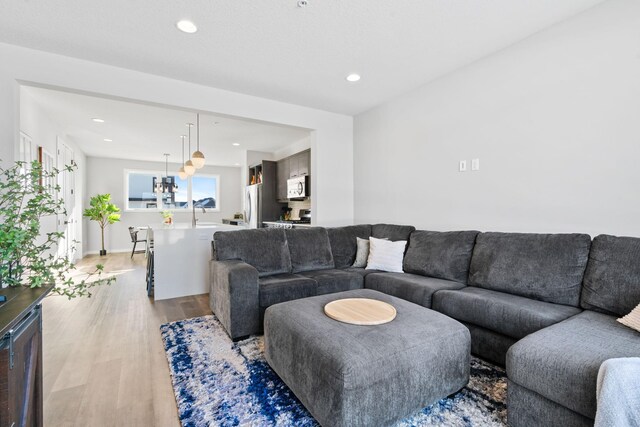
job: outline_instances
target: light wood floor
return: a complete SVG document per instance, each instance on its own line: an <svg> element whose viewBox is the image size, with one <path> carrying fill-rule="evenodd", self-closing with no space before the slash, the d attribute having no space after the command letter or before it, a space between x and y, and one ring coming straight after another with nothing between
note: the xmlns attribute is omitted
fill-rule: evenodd
<svg viewBox="0 0 640 427"><path fill-rule="evenodd" d="M58 296L48 297L43 304L44 417L45 426L179 426L168 365L162 345L159 328L162 323L209 314L208 295L195 296L155 302L146 295L144 280L146 261L143 254L136 254L133 262L127 254L112 254L105 257L90 256L81 261L79 265L105 264L105 271L117 272L117 282L109 287L96 288L92 297L70 300Z"/></svg>

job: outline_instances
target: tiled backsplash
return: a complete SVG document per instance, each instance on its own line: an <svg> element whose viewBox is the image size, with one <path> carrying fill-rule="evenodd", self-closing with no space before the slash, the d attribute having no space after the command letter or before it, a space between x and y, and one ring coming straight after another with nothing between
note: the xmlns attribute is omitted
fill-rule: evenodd
<svg viewBox="0 0 640 427"><path fill-rule="evenodd" d="M311 203L310 199L305 199L307 200L299 201L289 201L288 203L288 207L292 209L291 214L291 219L296 220L294 219L299 219L299 211L302 209L311 209ZM312 215L313 217L313 212Z"/></svg>

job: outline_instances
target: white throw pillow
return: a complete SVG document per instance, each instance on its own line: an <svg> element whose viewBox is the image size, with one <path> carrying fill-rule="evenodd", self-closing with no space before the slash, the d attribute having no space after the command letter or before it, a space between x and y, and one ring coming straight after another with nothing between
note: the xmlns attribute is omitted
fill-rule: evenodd
<svg viewBox="0 0 640 427"><path fill-rule="evenodd" d="M370 242L369 254L366 269L373 269L391 272L396 272L403 273L403 258L407 241L397 241L393 242L385 239L379 239L371 237L369 240Z"/></svg>
<svg viewBox="0 0 640 427"><path fill-rule="evenodd" d="M639 332L640 332L640 304L638 304L630 313L625 316L621 318L617 319L618 322Z"/></svg>
<svg viewBox="0 0 640 427"><path fill-rule="evenodd" d="M369 249L370 243L368 239L363 239L356 236L357 242L357 251L354 263L353 263L352 267L363 268L367 265L368 255L369 257Z"/></svg>

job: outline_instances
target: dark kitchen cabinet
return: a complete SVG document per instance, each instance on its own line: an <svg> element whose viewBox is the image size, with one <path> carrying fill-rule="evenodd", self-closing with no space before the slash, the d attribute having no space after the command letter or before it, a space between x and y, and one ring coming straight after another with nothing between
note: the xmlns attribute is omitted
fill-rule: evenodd
<svg viewBox="0 0 640 427"><path fill-rule="evenodd" d="M310 175L310 150L306 150L289 157L289 164L290 172L289 174L290 178L306 175Z"/></svg>
<svg viewBox="0 0 640 427"><path fill-rule="evenodd" d="M36 289L22 288L0 289L0 294L6 296L8 301L0 305L0 426L43 426L42 351L42 317L40 302L50 290L50 286Z"/></svg>
<svg viewBox="0 0 640 427"><path fill-rule="evenodd" d="M285 158L277 162L277 190L276 192L277 196L277 200L287 200L287 181L290 176L289 158Z"/></svg>
<svg viewBox="0 0 640 427"><path fill-rule="evenodd" d="M307 150L300 153L298 153L298 176L309 175L310 175L310 150Z"/></svg>
<svg viewBox="0 0 640 427"><path fill-rule="evenodd" d="M289 167L289 178L293 178L298 176L298 156L296 153L295 155L288 157Z"/></svg>
<svg viewBox="0 0 640 427"><path fill-rule="evenodd" d="M287 179L311 174L310 161L310 150L306 150L280 160L277 163L277 200L285 200L288 198L287 193Z"/></svg>

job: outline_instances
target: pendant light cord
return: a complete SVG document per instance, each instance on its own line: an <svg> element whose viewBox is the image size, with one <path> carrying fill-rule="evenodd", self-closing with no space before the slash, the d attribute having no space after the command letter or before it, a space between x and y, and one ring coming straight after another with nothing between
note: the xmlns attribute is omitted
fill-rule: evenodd
<svg viewBox="0 0 640 427"><path fill-rule="evenodd" d="M192 123L189 123L188 125L189 131L188 133L189 141L188 145L189 149L188 148L189 154L191 151L191 144L190 146L191 140L191 131Z"/></svg>
<svg viewBox="0 0 640 427"><path fill-rule="evenodd" d="M181 136L182 144L182 161L183 167L185 162L184 157L184 152L185 136L183 135Z"/></svg>

